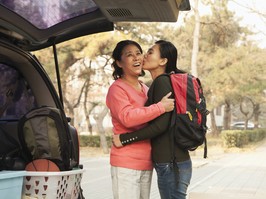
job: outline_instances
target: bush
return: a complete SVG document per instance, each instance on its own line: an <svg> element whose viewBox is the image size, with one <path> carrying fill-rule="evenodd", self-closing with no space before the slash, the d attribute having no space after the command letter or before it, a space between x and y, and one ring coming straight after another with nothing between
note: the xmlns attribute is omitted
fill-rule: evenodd
<svg viewBox="0 0 266 199"><path fill-rule="evenodd" d="M260 141L266 137L266 129L255 129L253 130L230 130L222 131L222 133L221 133L224 145L225 146L229 148L232 147L242 147L248 144L253 143Z"/></svg>
<svg viewBox="0 0 266 199"><path fill-rule="evenodd" d="M98 135L80 135L79 137L80 147L87 147L85 146L92 147L100 147L100 136ZM108 147L110 147L112 143L111 142L111 136L106 136L107 143Z"/></svg>

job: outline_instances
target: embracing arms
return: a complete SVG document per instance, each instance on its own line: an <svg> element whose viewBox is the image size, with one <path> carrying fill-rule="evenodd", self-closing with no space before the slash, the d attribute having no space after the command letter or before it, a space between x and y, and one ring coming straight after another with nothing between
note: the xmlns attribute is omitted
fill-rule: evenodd
<svg viewBox="0 0 266 199"><path fill-rule="evenodd" d="M136 131L113 136L113 142L115 146L120 147L124 145L139 141L141 140L150 139L159 135L162 133L166 132L169 126L172 112L167 112L158 117L153 120L145 127ZM162 75L155 79L148 93L148 104L146 105L152 104L157 102L166 94L170 92L173 92L172 89L171 83L169 77L165 75Z"/></svg>

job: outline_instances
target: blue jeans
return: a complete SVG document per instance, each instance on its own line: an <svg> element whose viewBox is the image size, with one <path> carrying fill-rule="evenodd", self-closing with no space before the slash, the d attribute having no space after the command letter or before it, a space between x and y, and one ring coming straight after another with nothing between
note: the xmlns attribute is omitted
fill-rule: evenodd
<svg viewBox="0 0 266 199"><path fill-rule="evenodd" d="M189 186L192 175L192 164L191 160L187 160L189 161L180 162L176 162L176 166L171 163L154 163L154 167L157 173L157 181L161 199L186 199L188 184Z"/></svg>

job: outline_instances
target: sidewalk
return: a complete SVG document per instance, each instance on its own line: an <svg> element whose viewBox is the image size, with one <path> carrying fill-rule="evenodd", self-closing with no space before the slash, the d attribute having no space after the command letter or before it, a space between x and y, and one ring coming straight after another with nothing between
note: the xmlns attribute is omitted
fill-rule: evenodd
<svg viewBox="0 0 266 199"><path fill-rule="evenodd" d="M247 149L243 152L235 151L239 149L232 150L225 154L222 149L218 147L209 147L208 158L206 159L203 158L203 152L199 149L191 154L191 157L193 165L193 170L191 183L189 186L188 195L187 199L266 199L266 139L265 142L256 149ZM81 152L89 156L85 157L82 154L82 163L87 171L83 174L82 185L84 192L85 199L112 199L112 194L110 172L109 155L99 155L98 152L89 149L86 151ZM150 199L160 199L156 179L157 179L156 172L154 172L152 183L151 194ZM88 153L93 153L89 155Z"/></svg>
<svg viewBox="0 0 266 199"><path fill-rule="evenodd" d="M225 154L225 157L214 161L210 160L205 167L198 167L197 171L197 175L192 178L191 184L189 188L189 199L258 199L266 199L266 141L264 143L254 150L239 153ZM195 161L195 164L201 165L200 162Z"/></svg>

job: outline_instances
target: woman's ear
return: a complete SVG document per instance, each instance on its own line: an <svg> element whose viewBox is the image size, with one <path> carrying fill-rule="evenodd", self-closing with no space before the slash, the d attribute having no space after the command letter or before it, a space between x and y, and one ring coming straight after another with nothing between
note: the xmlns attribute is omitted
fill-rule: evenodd
<svg viewBox="0 0 266 199"><path fill-rule="evenodd" d="M166 58L162 58L160 62L160 65L166 65L168 61L168 59Z"/></svg>
<svg viewBox="0 0 266 199"><path fill-rule="evenodd" d="M115 61L118 67L121 68L123 67L121 66L119 61L117 60Z"/></svg>

